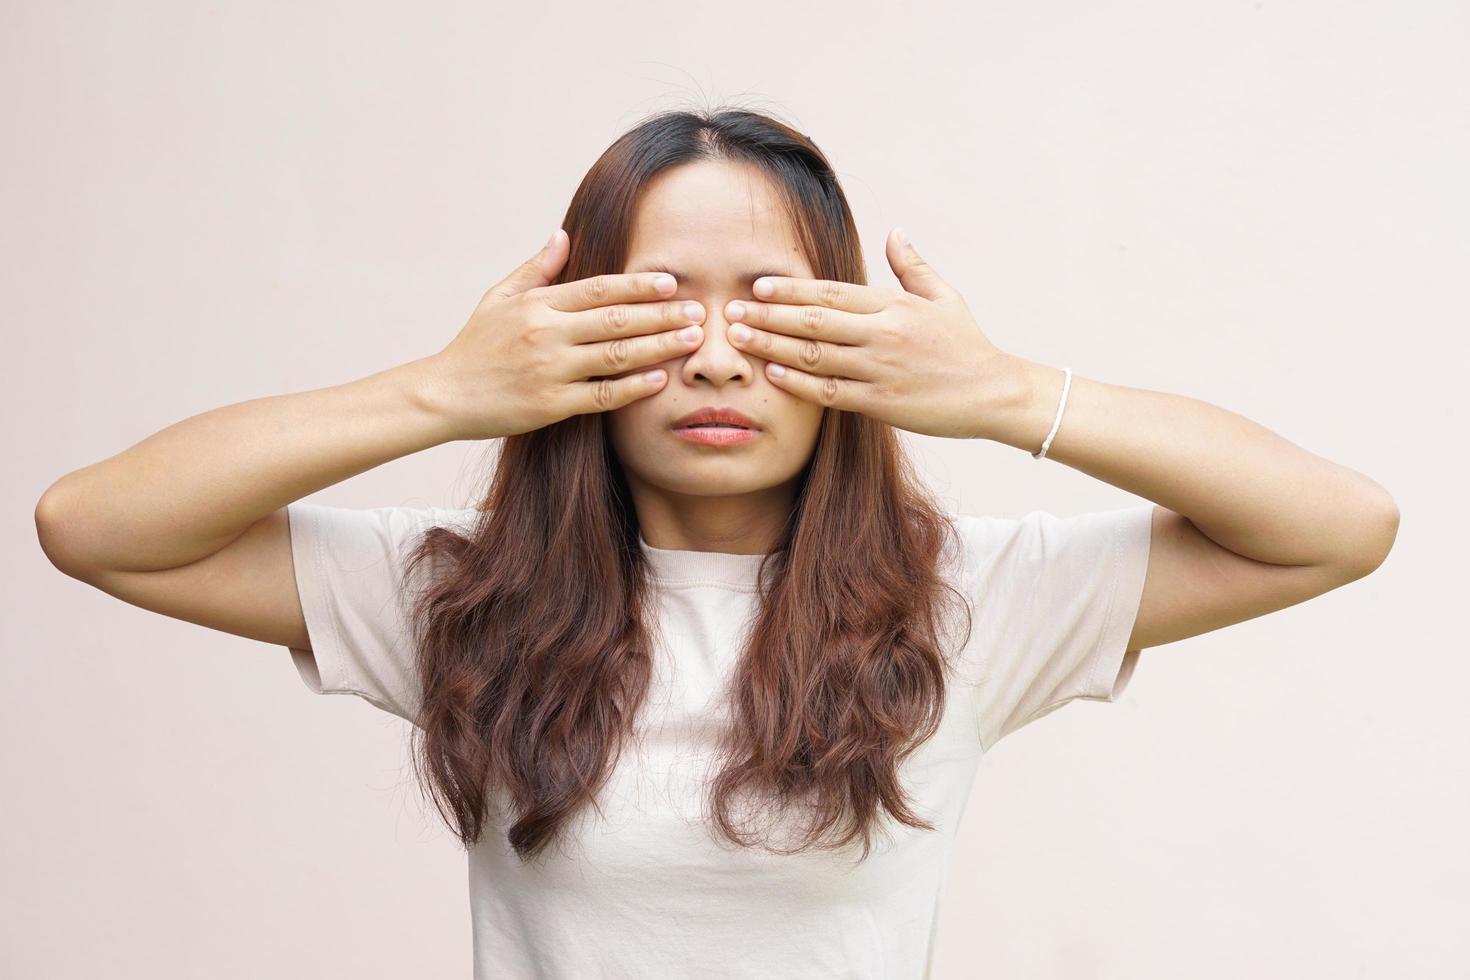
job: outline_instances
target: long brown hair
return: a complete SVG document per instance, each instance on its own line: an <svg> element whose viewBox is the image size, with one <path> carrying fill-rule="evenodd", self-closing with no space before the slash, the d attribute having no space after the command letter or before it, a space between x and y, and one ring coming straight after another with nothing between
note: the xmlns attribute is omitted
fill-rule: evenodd
<svg viewBox="0 0 1470 980"><path fill-rule="evenodd" d="M417 667L423 689L413 763L443 817L467 847L479 841L493 789L511 804L507 840L524 860L540 852L610 776L647 693L652 672L652 594L630 490L597 412L504 439L485 500L467 534L431 526L409 560L442 566L413 606ZM730 722L719 738L723 769L711 780L708 815L725 839L749 847L756 837L737 828L729 813L737 797L747 792L784 812L798 805L811 816L792 853L814 847L837 849L860 837L866 859L880 808L914 829L935 829L909 806L898 765L937 730L945 702L947 666L940 599L946 590L964 603L939 568L953 524L918 481L893 428L863 415L828 408L779 544L759 565L759 612L727 688ZM557 282L622 271L639 193L667 169L708 158L751 163L772 178L816 278L866 284L862 252L848 203L825 156L805 135L766 114L728 109L660 112L624 134L591 166L563 220L572 248Z"/></svg>

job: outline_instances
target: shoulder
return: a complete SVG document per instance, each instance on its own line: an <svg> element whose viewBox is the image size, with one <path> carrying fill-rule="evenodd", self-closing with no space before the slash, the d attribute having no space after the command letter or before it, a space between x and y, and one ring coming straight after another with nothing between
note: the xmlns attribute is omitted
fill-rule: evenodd
<svg viewBox="0 0 1470 980"><path fill-rule="evenodd" d="M311 558L327 572L366 574L375 569L390 578L397 578L409 553L421 543L425 532L431 527L443 527L463 536L471 532L481 513L478 509L431 506L403 506L351 507L296 501L288 505L293 553Z"/></svg>
<svg viewBox="0 0 1470 980"><path fill-rule="evenodd" d="M959 557L966 566L971 568L994 563L1007 554L1041 539L1046 528L1061 518L1042 510L1032 510L1020 516L981 515L954 513L949 515L955 526L962 552Z"/></svg>
<svg viewBox="0 0 1470 980"><path fill-rule="evenodd" d="M1032 509L1019 516L952 514L962 548L960 560L966 572L981 579L1003 568L1053 563L1072 564L1100 560L1149 537L1155 505L1146 501L1141 503L1068 515L1059 515L1043 509Z"/></svg>

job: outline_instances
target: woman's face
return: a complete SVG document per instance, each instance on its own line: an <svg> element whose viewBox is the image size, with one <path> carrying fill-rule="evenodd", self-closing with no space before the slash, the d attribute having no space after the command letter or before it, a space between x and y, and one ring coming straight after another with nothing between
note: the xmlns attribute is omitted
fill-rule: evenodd
<svg viewBox="0 0 1470 980"><path fill-rule="evenodd" d="M667 170L645 189L635 217L625 274L660 269L674 273L678 285L673 298L698 301L705 309L702 342L692 352L654 366L665 369L669 379L657 393L605 414L608 433L643 515L650 496L660 499L657 511L677 510L690 502L679 498L759 495L746 501L784 513L794 501L796 478L813 453L824 408L784 392L765 377L763 360L733 347L726 338L728 303L753 299L752 282L762 274L814 277L767 178L753 166L722 161L701 161ZM678 435L673 423L688 413L704 408L734 408L759 427L752 438L729 444L705 443Z"/></svg>

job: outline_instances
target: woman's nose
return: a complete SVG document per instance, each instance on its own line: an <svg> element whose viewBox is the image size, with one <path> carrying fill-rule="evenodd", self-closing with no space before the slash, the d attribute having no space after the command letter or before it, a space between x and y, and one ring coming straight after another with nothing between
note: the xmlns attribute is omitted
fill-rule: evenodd
<svg viewBox="0 0 1470 980"><path fill-rule="evenodd" d="M727 334L731 321L732 305L738 301L732 300L727 302L704 305L707 314L701 324L704 334L701 344L690 353L685 363L686 371L694 375L702 375L713 379L730 380L752 374L753 370L745 354L730 344Z"/></svg>

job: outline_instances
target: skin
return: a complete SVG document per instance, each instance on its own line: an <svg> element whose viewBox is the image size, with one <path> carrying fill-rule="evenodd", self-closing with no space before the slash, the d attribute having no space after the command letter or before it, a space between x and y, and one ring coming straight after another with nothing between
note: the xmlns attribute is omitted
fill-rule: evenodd
<svg viewBox="0 0 1470 980"><path fill-rule="evenodd" d="M920 435L991 440L1045 456L1154 503L1146 581L1127 650L1163 645L1293 605L1365 576L1383 562L1397 534L1399 510L1386 489L1361 473L1325 459L1241 416L1196 398L1101 381L1067 372L1002 351L980 330L962 295L895 228L885 249L901 289L768 275L751 285L757 298L737 315L750 337L731 327L732 344L766 358L765 374L782 389L824 407L857 412Z"/></svg>
<svg viewBox="0 0 1470 980"><path fill-rule="evenodd" d="M676 293L710 311L703 341L666 361L665 379L653 393L603 412L628 475L647 542L656 547L737 553L768 552L794 500L795 480L814 448L824 410L854 411L919 435L994 441L1044 457L1154 503L1147 576L1128 650L1164 645L1288 607L1363 577L1383 563L1398 533L1399 509L1386 488L1235 413L1192 397L1096 380L1002 351L979 328L964 299L896 228L888 236L885 254L901 288L813 280L761 174L705 162L668 173L644 195L627 271L656 260L684 274ZM559 231L543 250L492 289L458 342L438 353L341 385L227 405L186 419L113 456L61 477L36 504L36 532L47 557L64 572L144 609L275 644L311 648L293 577L286 504L394 459L451 441L512 433L494 416L509 399L483 376L501 371L576 392L568 399L521 399L563 412L599 410L607 386L574 377L595 355L560 373L545 370L520 342L532 336L565 350L620 338L589 336L585 287L547 289L565 257L567 237ZM731 451L683 444L667 432L671 420L701 405L735 406L767 428L755 443ZM737 274L758 269L774 272L751 284ZM487 434L466 428L465 419L493 424Z"/></svg>
<svg viewBox="0 0 1470 980"><path fill-rule="evenodd" d="M735 348L729 339L729 303L753 300L752 283L762 272L805 278L814 276L769 179L753 166L725 161L702 161L667 170L647 187L637 209L624 273L644 272L661 267L677 274L676 298L698 302L703 312L689 322L702 324L703 340L689 353L652 366L667 370L668 382L654 394L603 414L609 438L626 474L646 543L658 548L748 554L769 552L794 505L799 475L814 452L825 407L778 388L766 374L764 358ZM728 447L704 446L678 438L670 428L675 419L700 407L730 407L744 413L763 429L751 443Z"/></svg>

